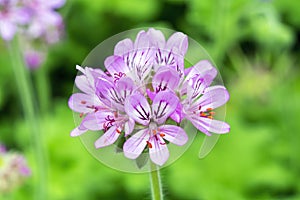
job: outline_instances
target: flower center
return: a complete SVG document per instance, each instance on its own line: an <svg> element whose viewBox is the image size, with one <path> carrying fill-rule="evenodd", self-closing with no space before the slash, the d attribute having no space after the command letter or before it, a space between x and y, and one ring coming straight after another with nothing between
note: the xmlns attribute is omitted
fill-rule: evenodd
<svg viewBox="0 0 300 200"><path fill-rule="evenodd" d="M214 113L212 108L207 108L206 111L200 111L199 115L201 116L199 117L205 117L211 119L213 119L213 115L215 115L215 111ZM199 111L201 108L201 106L199 106Z"/></svg>

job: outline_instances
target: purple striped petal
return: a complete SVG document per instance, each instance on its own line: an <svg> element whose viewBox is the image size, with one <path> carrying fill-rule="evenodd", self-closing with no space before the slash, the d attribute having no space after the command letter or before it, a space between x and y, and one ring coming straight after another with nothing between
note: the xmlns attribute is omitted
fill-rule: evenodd
<svg viewBox="0 0 300 200"><path fill-rule="evenodd" d="M122 57L118 56L110 56L105 59L104 64L106 68L111 75L115 79L119 77L119 78L124 74L128 73L129 72L129 68L128 67L125 63Z"/></svg>
<svg viewBox="0 0 300 200"><path fill-rule="evenodd" d="M151 112L150 107L145 97L142 95L138 93L130 96L126 99L125 106L125 110L128 116L129 116L138 123L139 123L146 126L147 125L149 124L150 120L150 114Z"/></svg>
<svg viewBox="0 0 300 200"><path fill-rule="evenodd" d="M225 104L229 99L229 94L226 88L222 86L214 86L207 88L202 96L193 104L193 108L194 106L196 110L200 106L201 106L201 110L205 110L208 108L213 108L211 109L217 108Z"/></svg>
<svg viewBox="0 0 300 200"><path fill-rule="evenodd" d="M174 49L178 49L178 53L183 56L184 55L186 54L188 47L188 37L184 34L180 32L177 32L170 36L166 44L166 48L171 50Z"/></svg>
<svg viewBox="0 0 300 200"><path fill-rule="evenodd" d="M163 139L159 136L155 137L151 137L149 141L150 145L151 143L151 148L149 148L150 159L156 164L161 166L168 160L169 156L169 151L166 144Z"/></svg>
<svg viewBox="0 0 300 200"><path fill-rule="evenodd" d="M94 144L96 149L111 145L112 144L117 140L120 135L116 130L118 128L115 126L113 126L110 128L98 139L96 141Z"/></svg>
<svg viewBox="0 0 300 200"><path fill-rule="evenodd" d="M87 114L85 118L83 119L81 124L88 129L94 131L98 130L102 130L109 127L110 126L115 125L113 124L114 120L113 120L114 118L113 113L109 112L101 112L103 111L99 112Z"/></svg>
<svg viewBox="0 0 300 200"><path fill-rule="evenodd" d="M192 78L194 77L205 78L204 81L205 85L209 86L212 82L215 77L216 77L217 73L217 71L215 67L213 67L211 63L207 60L201 60L203 61L199 61L196 65L185 70L185 73L189 72L188 73L186 76L185 80L188 81Z"/></svg>
<svg viewBox="0 0 300 200"><path fill-rule="evenodd" d="M164 139L169 141L170 142L180 146L184 145L188 140L188 137L184 130L181 127L172 125L164 125L159 127L160 132L164 134Z"/></svg>
<svg viewBox="0 0 300 200"><path fill-rule="evenodd" d="M132 94L132 93L136 91L136 86L131 78L127 77L122 77L122 79L121 77L117 83L116 82L116 87L119 95L121 99L124 99L124 101L127 97L128 96Z"/></svg>
<svg viewBox="0 0 300 200"><path fill-rule="evenodd" d="M174 120L175 122L180 123L182 119L183 119L185 115L183 111L182 112L183 107L181 103L179 102L177 105L176 110L172 113L174 114L171 114L170 118Z"/></svg>
<svg viewBox="0 0 300 200"><path fill-rule="evenodd" d="M159 124L163 124L166 120L175 110L179 101L178 97L173 93L169 91L161 91L163 92L159 92L155 97L152 104L152 108L154 120L156 122Z"/></svg>
<svg viewBox="0 0 300 200"><path fill-rule="evenodd" d="M144 129L142 130L141 130L136 133L125 142L123 146L124 155L128 158L132 159L136 159L142 152L145 148L147 144L147 142L150 136L149 134L149 130L148 129Z"/></svg>
<svg viewBox="0 0 300 200"><path fill-rule="evenodd" d="M210 132L220 134L228 133L230 130L230 126L225 122L217 120L206 118L195 115L189 118L189 119L196 128L202 132L209 136L211 135Z"/></svg>
<svg viewBox="0 0 300 200"><path fill-rule="evenodd" d="M189 101L197 99L204 91L207 87L206 83L205 85L205 80L201 76L197 76L193 78L192 78L188 81L187 92L187 97Z"/></svg>
<svg viewBox="0 0 300 200"><path fill-rule="evenodd" d="M172 90L172 91L176 89L179 83L180 79L178 72L173 69L169 67L160 67L156 73L155 74L152 80L152 85L156 92L162 91L167 89Z"/></svg>
<svg viewBox="0 0 300 200"><path fill-rule="evenodd" d="M96 94L102 102L108 106L108 107L115 108L121 111L124 111L124 107L123 105L125 100L118 92L114 84L106 79L101 77L99 77L96 81Z"/></svg>
<svg viewBox="0 0 300 200"><path fill-rule="evenodd" d="M86 113L91 112L95 110L95 105L99 105L100 103L97 99L90 95L82 93L76 93L72 95L69 100L68 103L69 106L73 111L81 113Z"/></svg>

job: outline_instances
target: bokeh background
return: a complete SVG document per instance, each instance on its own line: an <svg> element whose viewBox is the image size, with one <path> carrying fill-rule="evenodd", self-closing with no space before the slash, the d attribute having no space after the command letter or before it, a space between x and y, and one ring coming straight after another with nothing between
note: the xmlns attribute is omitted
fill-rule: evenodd
<svg viewBox="0 0 300 200"><path fill-rule="evenodd" d="M40 116L44 147L46 151L48 167L47 195L50 200L95 200L104 199L119 200L150 199L148 174L132 174L116 171L105 166L92 157L85 149L78 138L70 138L69 133L75 127L72 114L66 103L73 90L74 79L77 73L75 65L80 64L93 48L108 37L126 30L139 27L164 27L183 32L200 43L208 52L215 62L231 95L231 99L227 105L227 115L226 120L231 126L231 133L222 136L213 151L205 159L198 159L198 153L204 137L200 134L185 154L172 165L162 170L163 183L166 199L173 200L204 199L300 199L300 122L300 76L299 71L300 1L296 0L186 0L141 0L69 0L59 11L63 16L65 24L65 33L61 42L51 47L45 64L40 68L31 72L31 77L36 87L50 92L49 107L45 108ZM10 194L10 199L33 199L35 163L29 135L29 125L25 122L14 76L5 43L0 40L0 141L9 148L24 153L33 171L32 176ZM38 78L40 73L47 73L46 84L39 85Z"/></svg>

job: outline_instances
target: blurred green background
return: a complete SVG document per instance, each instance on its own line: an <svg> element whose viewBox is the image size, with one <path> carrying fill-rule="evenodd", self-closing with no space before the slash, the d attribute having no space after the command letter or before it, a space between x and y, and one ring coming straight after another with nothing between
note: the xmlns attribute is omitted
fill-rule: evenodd
<svg viewBox="0 0 300 200"><path fill-rule="evenodd" d="M105 166L92 157L85 149L78 138L72 138L68 135L74 127L72 112L67 105L68 98L72 94L74 79L77 73L75 65L80 64L91 50L102 41L115 34L132 28L148 26L166 27L183 32L200 43L209 53L219 68L226 86L231 94L231 98L228 104L226 121L231 125L231 133L221 136L213 151L204 159L198 159L198 153L204 137L199 133L189 150L172 165L162 170L163 183L166 199L173 200L204 199L300 199L300 122L300 84L299 73L300 1L296 0L209 0L180 0L174 1L140 0L69 0L60 11L65 21L65 35L63 40L49 49L49 53L45 66L31 73L34 83L40 72L47 73L51 92L50 105L40 117L44 142L47 153L48 167L48 198L52 200L92 200L96 199L127 200L150 199L148 174L130 174L116 171ZM4 42L0 42L0 140L10 148L24 153L34 173L35 167L28 127L25 122L12 68ZM12 195L13 199L33 199L34 179L30 177L23 185L15 190Z"/></svg>

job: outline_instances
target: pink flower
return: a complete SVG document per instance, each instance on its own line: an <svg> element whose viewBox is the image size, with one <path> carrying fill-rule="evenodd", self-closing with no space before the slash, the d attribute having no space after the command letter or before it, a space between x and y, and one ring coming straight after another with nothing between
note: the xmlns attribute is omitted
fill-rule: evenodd
<svg viewBox="0 0 300 200"><path fill-rule="evenodd" d="M174 111L179 101L177 96L171 92L165 91L157 94L154 99L151 108L147 100L143 95L139 94L134 94L129 97L126 101L125 108L127 114L138 123L146 127L139 131L130 137L124 144L123 150L125 156L131 159L135 159L142 153L146 146L149 150L150 158L153 162L159 165L163 165L167 160L169 156L169 152L165 140L173 143L177 145L183 145L187 142L188 138L185 132L181 127L173 125L163 125L168 118Z"/></svg>

